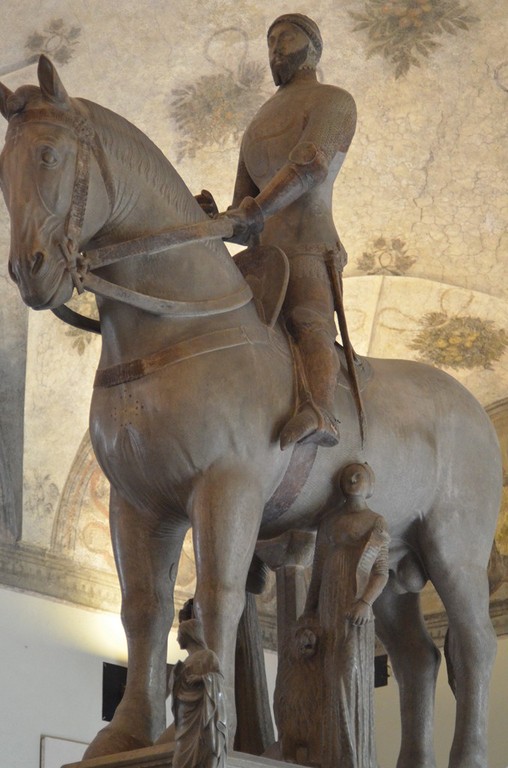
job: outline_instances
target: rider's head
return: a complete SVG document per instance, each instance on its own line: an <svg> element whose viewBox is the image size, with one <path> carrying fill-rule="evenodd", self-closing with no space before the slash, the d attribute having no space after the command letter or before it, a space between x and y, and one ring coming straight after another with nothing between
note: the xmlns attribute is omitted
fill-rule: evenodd
<svg viewBox="0 0 508 768"><path fill-rule="evenodd" d="M313 20L303 14L295 13L282 15L276 18L269 28L267 35L270 65L275 85L284 85L290 81L299 69L316 69L322 50L322 39L319 29Z"/></svg>

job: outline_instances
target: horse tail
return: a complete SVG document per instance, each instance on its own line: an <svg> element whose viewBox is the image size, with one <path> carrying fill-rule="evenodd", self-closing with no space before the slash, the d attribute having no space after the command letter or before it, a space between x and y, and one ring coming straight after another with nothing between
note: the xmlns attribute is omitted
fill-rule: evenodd
<svg viewBox="0 0 508 768"><path fill-rule="evenodd" d="M249 570L246 583L246 592L253 594L261 594L265 588L268 575L270 571L269 567L254 553Z"/></svg>
<svg viewBox="0 0 508 768"><path fill-rule="evenodd" d="M449 649L449 631L448 629L445 636L444 645L444 655L446 663L448 683L455 697L456 697L456 679L455 672Z"/></svg>
<svg viewBox="0 0 508 768"><path fill-rule="evenodd" d="M492 546L488 567L489 594L492 595L504 582L508 581L508 556L501 554L498 549L495 540Z"/></svg>

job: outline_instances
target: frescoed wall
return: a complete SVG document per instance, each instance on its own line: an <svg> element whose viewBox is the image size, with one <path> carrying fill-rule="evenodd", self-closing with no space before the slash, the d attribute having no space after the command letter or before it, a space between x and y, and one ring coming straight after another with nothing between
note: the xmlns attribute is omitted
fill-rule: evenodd
<svg viewBox="0 0 508 768"><path fill-rule="evenodd" d="M148 134L174 164L194 194L204 187L212 190L221 210L230 205L242 130L273 89L266 57L265 32L276 15L293 10L310 14L320 25L325 44L318 77L352 92L358 105L358 129L335 187L334 217L350 259L345 272L346 310L355 347L362 354L423 360L447 370L471 390L490 414L499 435L508 477L508 178L507 116L508 112L508 17L505 0L315 0L311 2L216 0L199 3L187 0L106 2L78 0L19 0L15 11L3 17L0 80L11 89L36 81L36 59L42 51L52 58L70 95L87 97L123 115ZM9 222L4 206L0 206L0 531L0 583L92 607L115 611L119 600L107 525L107 488L91 452L87 431L88 407L100 342L97 337L65 326L49 313L27 312L8 276ZM498 632L508 632L508 498L506 493L497 531L496 589L491 608ZM180 568L177 596L180 602L193 591L192 545L188 540ZM425 605L438 637L443 630L439 608L430 595ZM274 606L268 599L264 607L268 639ZM93 314L93 298L79 299L80 311Z"/></svg>

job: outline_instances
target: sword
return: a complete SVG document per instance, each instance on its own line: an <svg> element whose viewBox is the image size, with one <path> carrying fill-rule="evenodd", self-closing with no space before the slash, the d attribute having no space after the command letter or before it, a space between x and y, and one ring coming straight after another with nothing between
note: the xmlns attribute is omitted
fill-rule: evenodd
<svg viewBox="0 0 508 768"><path fill-rule="evenodd" d="M364 443L366 428L366 420L355 367L356 363L356 356L349 335L343 301L342 281L338 275L332 257L327 259L328 274L330 278L335 307L349 375L351 389L357 412L359 423L362 447Z"/></svg>

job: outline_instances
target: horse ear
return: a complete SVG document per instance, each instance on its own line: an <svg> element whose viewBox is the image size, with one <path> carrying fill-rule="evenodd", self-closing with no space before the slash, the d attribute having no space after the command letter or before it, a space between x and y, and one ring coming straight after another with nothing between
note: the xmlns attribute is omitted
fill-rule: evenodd
<svg viewBox="0 0 508 768"><path fill-rule="evenodd" d="M9 113L7 105L8 98L12 95L12 91L5 86L0 82L0 111L4 118L8 120L9 118Z"/></svg>
<svg viewBox="0 0 508 768"><path fill-rule="evenodd" d="M68 95L52 62L43 54L40 55L38 66L38 77L41 90L44 98L52 102L54 105L64 109L70 108L70 100Z"/></svg>

